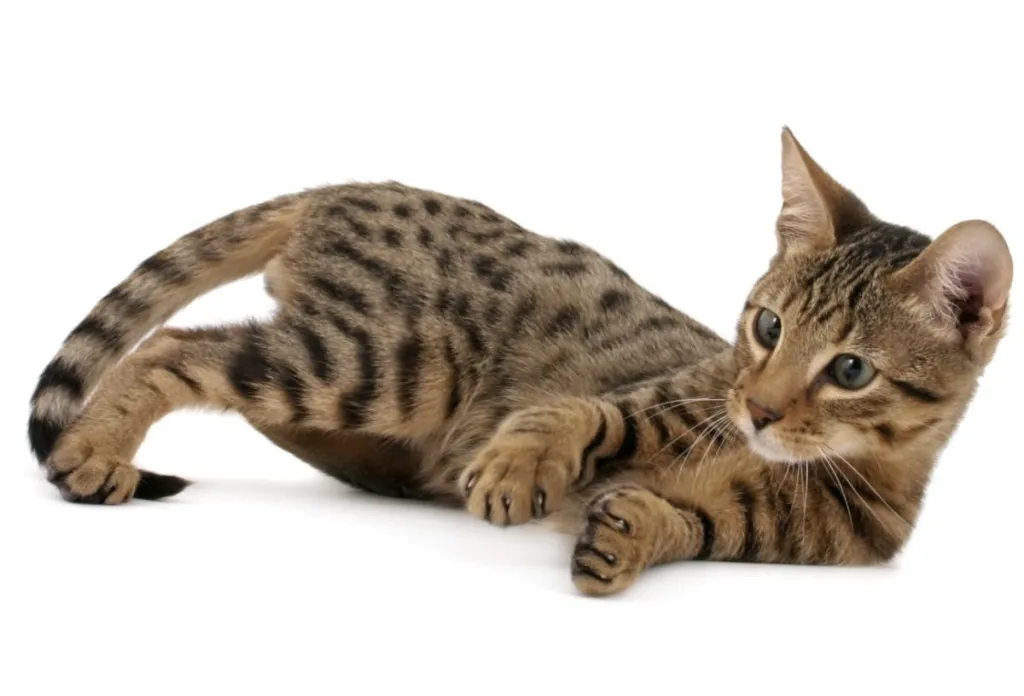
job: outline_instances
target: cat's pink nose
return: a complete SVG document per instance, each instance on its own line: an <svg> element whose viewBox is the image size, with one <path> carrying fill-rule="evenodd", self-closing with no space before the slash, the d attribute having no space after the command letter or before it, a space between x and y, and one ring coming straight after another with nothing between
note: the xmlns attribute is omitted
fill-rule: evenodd
<svg viewBox="0 0 1024 696"><path fill-rule="evenodd" d="M759 431L771 424L780 420L783 416L783 414L753 399L748 398L746 403L749 410L754 428Z"/></svg>

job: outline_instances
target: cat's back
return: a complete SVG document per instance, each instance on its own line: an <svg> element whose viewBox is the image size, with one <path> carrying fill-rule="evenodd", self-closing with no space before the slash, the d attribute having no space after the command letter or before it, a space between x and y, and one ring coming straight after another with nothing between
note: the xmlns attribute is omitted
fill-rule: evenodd
<svg viewBox="0 0 1024 696"><path fill-rule="evenodd" d="M309 191L308 221L282 259L309 283L358 314L392 315L442 333L450 325L458 326L469 349L512 368L517 378L526 378L530 383L588 390L613 388L623 383L653 377L717 352L728 345L717 335L646 290L609 259L579 242L536 234L480 202L392 182L333 186Z"/></svg>

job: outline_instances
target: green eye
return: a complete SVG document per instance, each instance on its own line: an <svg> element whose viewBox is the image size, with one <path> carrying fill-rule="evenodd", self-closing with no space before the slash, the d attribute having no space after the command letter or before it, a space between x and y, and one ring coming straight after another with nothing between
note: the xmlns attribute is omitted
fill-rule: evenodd
<svg viewBox="0 0 1024 696"><path fill-rule="evenodd" d="M856 390L863 388L871 382L876 372L870 363L857 356L850 354L843 354L836 357L829 365L827 369L828 374L834 383L845 389Z"/></svg>
<svg viewBox="0 0 1024 696"><path fill-rule="evenodd" d="M761 309L756 316L754 325L755 333L760 344L771 351L778 343L782 332L781 320L775 313L767 309Z"/></svg>

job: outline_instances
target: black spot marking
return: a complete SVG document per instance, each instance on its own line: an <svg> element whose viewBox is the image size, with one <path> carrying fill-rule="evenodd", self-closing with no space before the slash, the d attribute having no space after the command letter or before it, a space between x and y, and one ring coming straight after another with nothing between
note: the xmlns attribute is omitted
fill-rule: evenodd
<svg viewBox="0 0 1024 696"><path fill-rule="evenodd" d="M386 227L383 232L384 240L387 245L393 248L401 247L402 243L402 238L400 233L395 229L390 227Z"/></svg>
<svg viewBox="0 0 1024 696"><path fill-rule="evenodd" d="M447 276L451 273L453 263L452 258L452 251L446 248L441 250L440 254L435 259L438 269L442 275Z"/></svg>
<svg viewBox="0 0 1024 696"><path fill-rule="evenodd" d="M197 396L202 395L203 391L201 384L196 380L187 374L180 366L173 364L163 365L165 370L171 374L184 384Z"/></svg>
<svg viewBox="0 0 1024 696"><path fill-rule="evenodd" d="M418 241L423 248L428 249L432 248L434 241L433 233L428 229L426 227L420 226L417 236Z"/></svg>
<svg viewBox="0 0 1024 696"><path fill-rule="evenodd" d="M601 309L605 311L610 311L623 306L629 303L630 299L628 294L619 290L607 290L601 295L600 302Z"/></svg>
<svg viewBox="0 0 1024 696"><path fill-rule="evenodd" d="M473 263L473 268L476 274L492 288L501 291L505 291L509 288L512 278L512 274L510 270L504 267L493 257L485 255L481 255L474 258Z"/></svg>
<svg viewBox="0 0 1024 696"><path fill-rule="evenodd" d="M443 208L437 199L431 198L424 199L424 208L429 215L433 216L439 214Z"/></svg>
<svg viewBox="0 0 1024 696"><path fill-rule="evenodd" d="M455 217L464 218L472 215L471 211L463 205L457 205L454 210Z"/></svg>
<svg viewBox="0 0 1024 696"><path fill-rule="evenodd" d="M375 212L379 211L379 206L374 201L362 198L354 197L347 197L343 199L348 203L366 212Z"/></svg>
<svg viewBox="0 0 1024 696"><path fill-rule="evenodd" d="M891 425L887 424L880 424L875 426L876 430L888 444L892 444L895 437L895 432Z"/></svg>
<svg viewBox="0 0 1024 696"><path fill-rule="evenodd" d="M622 440L616 452L599 460L597 464L599 468L611 463L628 460L636 454L638 443L638 431L635 416L633 412L635 409L631 403L627 401L615 404L622 420L624 430Z"/></svg>
<svg viewBox="0 0 1024 696"><path fill-rule="evenodd" d="M33 414L30 418L28 428L28 435L31 448L40 463L45 462L50 455L58 439L63 431L63 426L59 423L44 417Z"/></svg>
<svg viewBox="0 0 1024 696"><path fill-rule="evenodd" d="M341 414L345 425L351 428L358 428L363 426L369 418L369 408L378 393L378 372L376 367L373 343L369 334L363 329L353 325L340 316L332 314L331 321L338 330L356 344L356 351L360 374L359 384L354 391L342 395L340 405Z"/></svg>
<svg viewBox="0 0 1024 696"><path fill-rule="evenodd" d="M361 314L368 315L370 308L369 302L364 294L356 288L341 281L335 281L321 276L317 276L312 279L313 285L322 291L330 298L346 305Z"/></svg>
<svg viewBox="0 0 1024 696"><path fill-rule="evenodd" d="M419 375L423 358L424 349L422 340L418 335L412 334L404 339L399 345L397 351L398 375L398 401L399 409L403 416L408 418L415 409Z"/></svg>
<svg viewBox="0 0 1024 696"><path fill-rule="evenodd" d="M524 240L518 240L508 244L504 250L507 255L521 258L529 251L535 248L535 245L528 241Z"/></svg>
<svg viewBox="0 0 1024 696"><path fill-rule="evenodd" d="M52 388L60 388L65 390L78 400L84 396L85 387L83 378L78 375L76 370L62 359L58 357L49 363L42 373L32 397L33 402L44 392Z"/></svg>
<svg viewBox="0 0 1024 696"><path fill-rule="evenodd" d="M107 304L116 305L118 313L128 318L133 318L147 313L150 309L147 303L139 299L134 297L124 288L118 286L109 291L102 301Z"/></svg>
<svg viewBox="0 0 1024 696"><path fill-rule="evenodd" d="M108 351L117 352L123 347L124 336L120 330L115 327L107 326L95 317L88 316L73 329L68 336L68 340L77 336L90 336L98 340Z"/></svg>
<svg viewBox="0 0 1024 696"><path fill-rule="evenodd" d="M319 316L319 309L316 307L308 296L301 294L296 297L296 302L302 312L308 316Z"/></svg>
<svg viewBox="0 0 1024 696"><path fill-rule="evenodd" d="M560 275L568 277L574 277L586 273L588 269L586 263L577 261L565 262L546 264L540 268L546 275L553 276Z"/></svg>
<svg viewBox="0 0 1024 696"><path fill-rule="evenodd" d="M470 234L474 242L480 244L497 239L503 236L504 232L499 229L495 230L492 230L488 232L474 232Z"/></svg>
<svg viewBox="0 0 1024 696"><path fill-rule="evenodd" d="M577 483L581 482L589 469L588 465L590 457L603 445L607 434L607 423L603 413L599 413L599 422L598 427L594 435L583 450L579 464L580 468L577 477ZM595 461L595 469L597 464Z"/></svg>
<svg viewBox="0 0 1024 696"><path fill-rule="evenodd" d="M393 206L393 211L395 215L401 218L408 218L411 213L409 206L403 203L400 203Z"/></svg>
<svg viewBox="0 0 1024 696"><path fill-rule="evenodd" d="M562 253L571 256L579 256L584 254L587 250L582 245L573 241L565 240L560 240L556 242L556 248Z"/></svg>
<svg viewBox="0 0 1024 696"><path fill-rule="evenodd" d="M273 374L272 368L261 344L262 340L262 332L252 326L247 331L241 347L235 355L228 369L228 377L234 388L240 395L247 399L253 399L259 387L271 381Z"/></svg>
<svg viewBox="0 0 1024 696"><path fill-rule="evenodd" d="M451 309L453 301L450 291L447 287L442 287L439 291L435 303L435 307L438 312L443 315L447 315L448 311Z"/></svg>
<svg viewBox="0 0 1024 696"><path fill-rule="evenodd" d="M178 285L187 283L190 279L190 275L179 267L167 256L166 252L161 251L148 258L138 266L138 272L159 276L163 280L168 283Z"/></svg>
<svg viewBox="0 0 1024 696"><path fill-rule="evenodd" d="M454 320L456 324L463 332L472 351L478 354L484 352L485 344L482 336L471 314L471 301L469 295L463 294L458 297L453 306Z"/></svg>
<svg viewBox="0 0 1024 696"><path fill-rule="evenodd" d="M734 482L732 487L741 513L745 521L744 544L739 559L744 562L751 562L756 560L759 552L759 547L755 525L755 509L756 499L750 488L741 482Z"/></svg>
<svg viewBox="0 0 1024 696"><path fill-rule="evenodd" d="M566 334L571 333L578 324L581 319L581 314L578 308L574 306L563 306L556 314L547 328L545 332L548 337L553 337Z"/></svg>
<svg viewBox="0 0 1024 696"><path fill-rule="evenodd" d="M685 503L671 502L677 509L685 513L690 513L696 518L701 529L701 546L698 552L694 557L694 560L706 560L713 554L716 534L715 523L708 513L700 507Z"/></svg>
<svg viewBox="0 0 1024 696"><path fill-rule="evenodd" d="M445 341L445 358L450 366L451 382L447 407L447 417L450 418L457 409L461 402L461 369L450 338L446 336Z"/></svg>
<svg viewBox="0 0 1024 696"><path fill-rule="evenodd" d="M316 377L325 383L330 380L332 369L331 359L323 339L312 328L298 323L295 328L309 356L311 366Z"/></svg>
<svg viewBox="0 0 1024 696"><path fill-rule="evenodd" d="M345 240L336 240L330 248L335 252L344 256L379 280L383 282L392 299L396 299L403 282L401 276L393 269L378 259L368 256L362 251Z"/></svg>
<svg viewBox="0 0 1024 696"><path fill-rule="evenodd" d="M346 208L342 206L335 205L327 208L326 213L331 216L341 218L352 231L358 236L363 239L369 239L371 235L370 231L366 224L361 221L354 219ZM325 230L323 234L330 234L330 230Z"/></svg>

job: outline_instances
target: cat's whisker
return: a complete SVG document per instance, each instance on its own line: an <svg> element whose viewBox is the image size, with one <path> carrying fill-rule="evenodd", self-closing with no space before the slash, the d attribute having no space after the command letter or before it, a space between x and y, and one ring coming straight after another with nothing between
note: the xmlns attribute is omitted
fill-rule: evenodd
<svg viewBox="0 0 1024 696"><path fill-rule="evenodd" d="M690 399L682 399L658 403L636 410L629 414L631 418L655 409L661 409L650 416L657 415L675 407L692 403L705 402L723 402L727 400L716 398L694 398Z"/></svg>
<svg viewBox="0 0 1024 696"><path fill-rule="evenodd" d="M832 455L836 456L841 461L861 479L878 499L885 505L888 510L908 527L913 527L901 514L896 511L884 497L878 491L863 474L856 469L847 459L837 452L830 446L826 445Z"/></svg>
<svg viewBox="0 0 1024 696"><path fill-rule="evenodd" d="M697 446L723 418L729 418L728 414L725 409L721 409L717 418L709 424L697 439L691 444L686 452L684 458L682 454L675 458L670 466L676 466L678 462L677 478L676 476L677 483L681 478L689 459L693 454ZM705 446L705 455L707 450ZM681 462L678 461L683 457Z"/></svg>
<svg viewBox="0 0 1024 696"><path fill-rule="evenodd" d="M851 525L853 524L852 513L842 485L835 471L835 465L827 453L819 446L818 449L823 459L826 469L837 486L843 499L844 504L846 508Z"/></svg>
<svg viewBox="0 0 1024 696"><path fill-rule="evenodd" d="M850 480L842 470L837 468L838 473L842 476L849 486L872 515L886 531L894 538L899 538L891 529L881 518L870 504L866 500L857 488Z"/></svg>
<svg viewBox="0 0 1024 696"><path fill-rule="evenodd" d="M776 486L774 490L774 495L777 497L780 493L790 473L795 465L789 464L783 466L784 472L779 482Z"/></svg>
<svg viewBox="0 0 1024 696"><path fill-rule="evenodd" d="M660 449L648 458L647 463L651 462L677 442L691 432L705 423L727 412L726 408L718 408L707 417L669 441Z"/></svg>
<svg viewBox="0 0 1024 696"><path fill-rule="evenodd" d="M716 422L711 438L715 443L715 453L711 460L712 464L718 457L724 444L723 432L730 426L730 418L727 417ZM710 443L705 448L705 452L695 468L694 477L695 479L703 467L704 461L711 449Z"/></svg>

